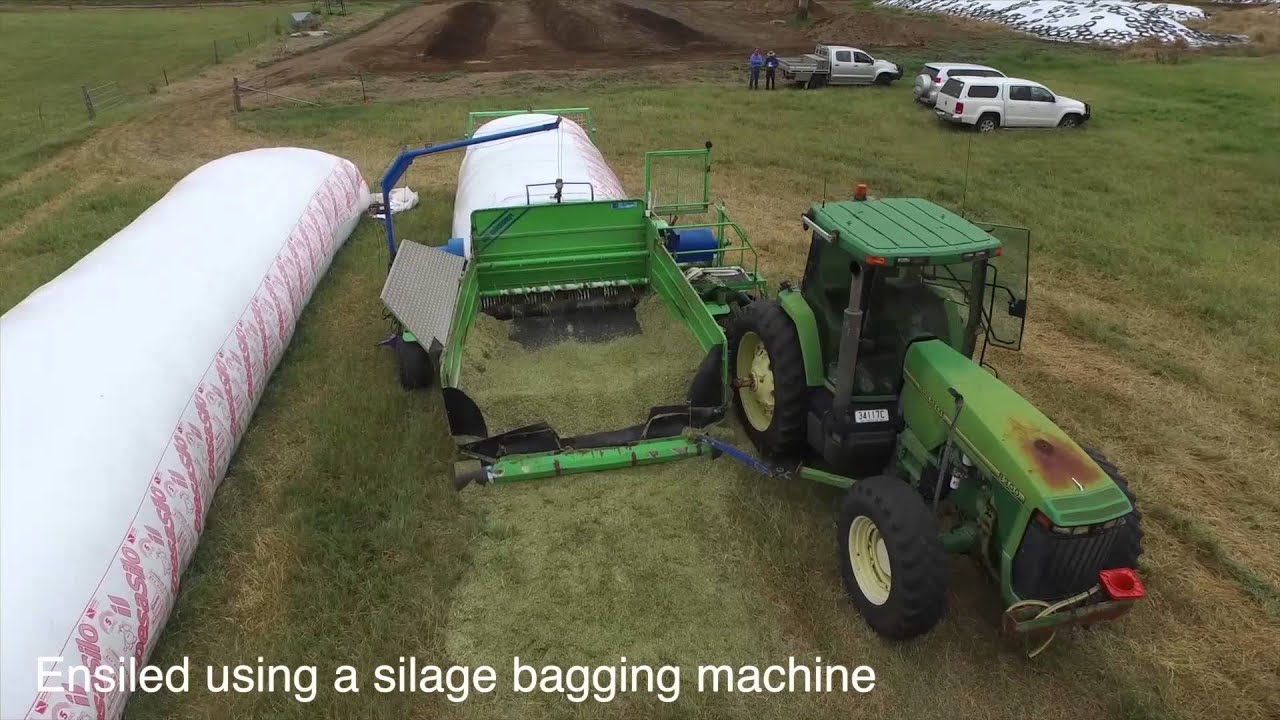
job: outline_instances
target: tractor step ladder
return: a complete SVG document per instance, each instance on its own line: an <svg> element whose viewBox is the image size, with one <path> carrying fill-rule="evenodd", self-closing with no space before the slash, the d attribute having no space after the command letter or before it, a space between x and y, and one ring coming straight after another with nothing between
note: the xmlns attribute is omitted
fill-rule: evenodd
<svg viewBox="0 0 1280 720"><path fill-rule="evenodd" d="M434 342L438 342L440 347L447 345L465 264L465 259L440 249L409 241L400 244L380 297L395 317L417 340L424 348L430 351Z"/></svg>

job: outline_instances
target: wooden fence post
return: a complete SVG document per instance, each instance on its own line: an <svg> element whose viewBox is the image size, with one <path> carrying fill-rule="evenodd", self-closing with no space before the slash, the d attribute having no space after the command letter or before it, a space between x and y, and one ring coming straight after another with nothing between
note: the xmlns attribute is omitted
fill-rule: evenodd
<svg viewBox="0 0 1280 720"><path fill-rule="evenodd" d="M233 107L235 112L240 112L242 108L241 101L240 86L238 82L238 78L233 78Z"/></svg>
<svg viewBox="0 0 1280 720"><path fill-rule="evenodd" d="M362 93L362 102L367 104L368 99L365 85L362 72L357 74L360 81Z"/></svg>
<svg viewBox="0 0 1280 720"><path fill-rule="evenodd" d="M214 59L215 64L220 64L220 59L218 49L217 41L215 40L213 41Z"/></svg>
<svg viewBox="0 0 1280 720"><path fill-rule="evenodd" d="M169 81L167 77L167 69L162 68L162 73L164 77L165 85L167 86L169 85Z"/></svg>
<svg viewBox="0 0 1280 720"><path fill-rule="evenodd" d="M86 108L89 120L94 120L96 116L91 96L86 85L81 85L82 93L82 98Z"/></svg>

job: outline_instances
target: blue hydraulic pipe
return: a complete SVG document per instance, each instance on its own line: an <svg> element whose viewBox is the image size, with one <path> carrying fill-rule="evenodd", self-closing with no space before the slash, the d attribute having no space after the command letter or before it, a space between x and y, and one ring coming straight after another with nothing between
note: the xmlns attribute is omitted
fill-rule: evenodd
<svg viewBox="0 0 1280 720"><path fill-rule="evenodd" d="M760 461L747 452L735 447L730 444L705 434L697 434L692 438L697 442L710 448L712 460L723 454L735 460L753 470L769 477L783 480L791 478L792 473L785 468L773 466Z"/></svg>
<svg viewBox="0 0 1280 720"><path fill-rule="evenodd" d="M391 261L395 258L397 248L395 242L392 215L390 205L390 192L415 159L424 156L446 152L470 146L539 132L557 129L561 123L561 119L558 115L554 120L540 125L520 128L480 137L474 137L442 144L407 150L398 155L385 172L381 182L381 186L386 237Z"/></svg>

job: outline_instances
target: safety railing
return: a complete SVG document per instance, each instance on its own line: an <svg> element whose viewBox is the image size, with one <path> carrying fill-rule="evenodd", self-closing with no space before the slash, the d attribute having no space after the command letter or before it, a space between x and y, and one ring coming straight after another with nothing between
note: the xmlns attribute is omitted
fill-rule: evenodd
<svg viewBox="0 0 1280 720"><path fill-rule="evenodd" d="M664 216L695 215L707 212L710 205L710 169L712 144L708 141L703 149L691 150L653 151L645 153L645 198L650 212L655 215Z"/></svg>
<svg viewBox="0 0 1280 720"><path fill-rule="evenodd" d="M756 284L763 286L763 281L758 280L759 255L751 244L745 231L735 222L729 219L726 211L722 205L714 205L716 219L712 222L702 223L691 223L667 227L678 234L683 231L701 229L712 230L718 247L684 250L671 253L678 266L695 263L708 264L712 267L738 267L749 273ZM712 258L710 263L706 263L703 259L708 257Z"/></svg>

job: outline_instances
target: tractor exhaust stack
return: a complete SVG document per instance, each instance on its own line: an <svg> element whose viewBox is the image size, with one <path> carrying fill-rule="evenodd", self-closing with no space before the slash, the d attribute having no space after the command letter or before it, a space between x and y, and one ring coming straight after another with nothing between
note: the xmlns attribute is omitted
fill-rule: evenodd
<svg viewBox="0 0 1280 720"><path fill-rule="evenodd" d="M848 304L844 311L842 330L835 380L835 390L833 404L833 417L838 419L846 416L854 394L855 371L861 337L861 332L863 317L862 301L863 273L860 265L855 263L851 268L852 274Z"/></svg>

